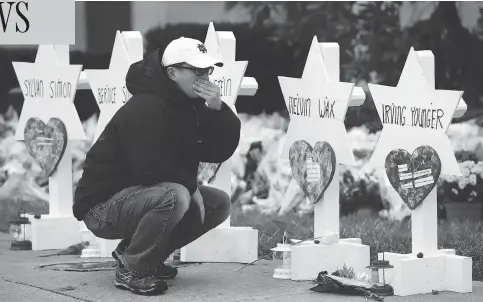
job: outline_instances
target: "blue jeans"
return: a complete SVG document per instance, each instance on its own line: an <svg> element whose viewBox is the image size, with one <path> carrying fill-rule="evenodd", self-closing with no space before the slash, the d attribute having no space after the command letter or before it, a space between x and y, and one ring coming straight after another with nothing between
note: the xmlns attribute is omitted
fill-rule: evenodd
<svg viewBox="0 0 483 302"><path fill-rule="evenodd" d="M123 239L118 248L124 252L124 258L130 268L141 275L152 274L157 266L166 260L173 251L182 247L195 240L227 219L230 214L230 197L223 191L215 188L204 186L199 186L205 208L205 216L204 223L201 223L198 206L191 201L191 197L188 191L184 186L174 183L165 182L151 187L136 186L127 188L117 193L107 201L91 208L84 218L85 225L92 233L98 237L106 239Z"/></svg>

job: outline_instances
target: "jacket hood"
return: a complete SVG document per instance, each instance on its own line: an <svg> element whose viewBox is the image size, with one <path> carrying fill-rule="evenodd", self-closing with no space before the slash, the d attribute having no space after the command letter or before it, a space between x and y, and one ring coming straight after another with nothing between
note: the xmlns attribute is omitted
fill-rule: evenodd
<svg viewBox="0 0 483 302"><path fill-rule="evenodd" d="M161 65L161 57L159 49L157 49L142 60L131 65L126 76L126 86L129 92L133 95L145 93L150 94L155 94L168 101L175 106L180 106L192 109L194 103L196 107L202 106L205 102L203 98L191 99L178 87L176 83L169 79L164 69Z"/></svg>

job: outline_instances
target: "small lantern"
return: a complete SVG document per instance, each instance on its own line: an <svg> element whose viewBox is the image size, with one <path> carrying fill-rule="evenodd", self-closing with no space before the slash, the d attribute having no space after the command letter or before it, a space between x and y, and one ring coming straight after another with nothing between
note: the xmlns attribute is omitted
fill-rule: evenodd
<svg viewBox="0 0 483 302"><path fill-rule="evenodd" d="M23 217L19 215L9 222L10 225L9 230L10 235L15 239L11 244L11 250L32 250L32 244L27 234L30 233L28 229L30 229L30 222L27 217ZM25 216L25 211L24 214Z"/></svg>
<svg viewBox="0 0 483 302"><path fill-rule="evenodd" d="M384 260L384 252L383 255L383 260L377 260L372 263L372 265L368 266L372 271L371 278L373 284L374 284L371 288L371 292L378 295L383 296L390 296L394 295L394 290L392 286L386 283L385 273L385 269L389 269L395 267L390 264L388 260ZM379 274L380 270L382 270L382 282L380 281L381 277Z"/></svg>
<svg viewBox="0 0 483 302"><path fill-rule="evenodd" d="M287 237L286 232L284 232L283 239L283 243L277 243L277 247L270 249L274 252L273 255L273 260L281 261L281 265L277 267L274 271L273 278L282 279L291 279L291 259L292 245L287 242Z"/></svg>

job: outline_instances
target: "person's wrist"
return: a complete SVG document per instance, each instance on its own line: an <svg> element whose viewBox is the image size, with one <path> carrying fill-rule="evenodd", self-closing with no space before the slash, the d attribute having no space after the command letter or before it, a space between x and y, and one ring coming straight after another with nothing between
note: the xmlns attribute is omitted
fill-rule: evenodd
<svg viewBox="0 0 483 302"><path fill-rule="evenodd" d="M213 102L207 102L208 109L209 108L215 110L220 110L222 107L222 103L221 98L220 100Z"/></svg>

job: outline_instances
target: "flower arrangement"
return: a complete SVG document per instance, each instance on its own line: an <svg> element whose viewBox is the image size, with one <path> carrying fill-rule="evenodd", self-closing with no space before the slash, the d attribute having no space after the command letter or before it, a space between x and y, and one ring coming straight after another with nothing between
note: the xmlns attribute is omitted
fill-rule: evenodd
<svg viewBox="0 0 483 302"><path fill-rule="evenodd" d="M463 176L441 175L439 181L438 192L441 198L445 201L450 201L465 202L463 201L475 202L482 199L483 195L483 161L478 162L471 160L467 160L459 164L462 175Z"/></svg>

